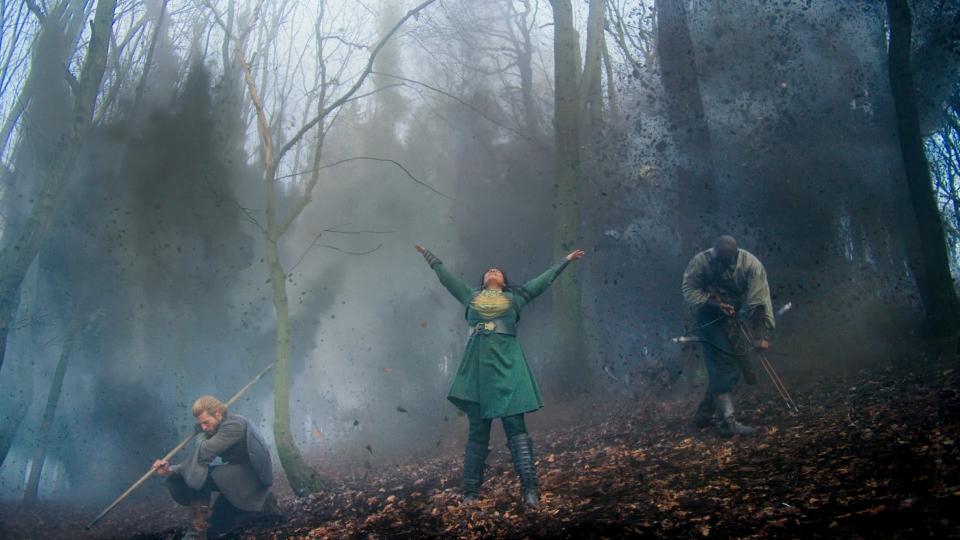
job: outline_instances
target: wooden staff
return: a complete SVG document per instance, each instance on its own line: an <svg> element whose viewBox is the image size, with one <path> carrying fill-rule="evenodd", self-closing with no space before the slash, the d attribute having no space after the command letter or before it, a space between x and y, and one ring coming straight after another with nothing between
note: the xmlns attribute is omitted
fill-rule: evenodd
<svg viewBox="0 0 960 540"><path fill-rule="evenodd" d="M85 528L88 530L111 511L115 507L146 481L154 475L156 471L152 466L147 472L112 503L96 516ZM275 364L275 362L269 365L252 380L236 393L230 400L225 403L226 409L232 405L250 388L264 376ZM163 457L163 461L168 461L177 453L187 445L198 433L194 433L186 438Z"/></svg>

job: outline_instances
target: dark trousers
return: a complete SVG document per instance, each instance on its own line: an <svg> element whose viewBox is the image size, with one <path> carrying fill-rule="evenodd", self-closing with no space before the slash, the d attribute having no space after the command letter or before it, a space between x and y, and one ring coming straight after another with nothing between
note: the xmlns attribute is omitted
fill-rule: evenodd
<svg viewBox="0 0 960 540"><path fill-rule="evenodd" d="M262 511L245 511L237 508L220 492L218 487L209 473L205 484L199 489L194 489L188 486L179 474L172 474L166 481L168 489L176 502L187 507L193 501L209 504L213 493L217 494L208 519L209 527L207 534L211 539L233 529L250 523L262 517L275 515L275 513L266 508ZM268 499L273 496L268 495Z"/></svg>
<svg viewBox="0 0 960 540"><path fill-rule="evenodd" d="M185 506L189 506L191 502L197 501L209 503L212 493L219 491L218 487L210 474L207 475L206 483L199 489L194 489L188 486L181 475L176 473L166 478L166 485L173 498L177 503Z"/></svg>
<svg viewBox="0 0 960 540"><path fill-rule="evenodd" d="M712 400L714 395L732 392L740 377L741 371L740 363L746 352L743 341L739 336L736 318L725 317L719 309L709 307L705 307L698 312L697 317L705 364L707 370L709 383L705 400Z"/></svg>
<svg viewBox="0 0 960 540"><path fill-rule="evenodd" d="M478 415L468 414L469 426L469 435L468 440L473 443L488 447L489 443L493 419L484 419ZM501 418L504 431L508 440L517 435L527 433L523 413Z"/></svg>

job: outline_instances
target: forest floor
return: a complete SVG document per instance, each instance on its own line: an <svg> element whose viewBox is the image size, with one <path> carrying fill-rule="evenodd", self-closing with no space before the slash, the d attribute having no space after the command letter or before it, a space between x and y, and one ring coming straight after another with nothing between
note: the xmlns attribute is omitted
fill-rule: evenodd
<svg viewBox="0 0 960 540"><path fill-rule="evenodd" d="M229 538L705 538L960 538L960 366L956 362L917 361L915 365L869 369L844 378L832 377L794 389L802 412L793 416L765 390L739 392L744 421L763 426L757 436L728 438L690 426L690 403L600 414L603 420L587 421L534 434L543 503L533 511L520 506L517 482L505 449L493 449L480 504L469 509L459 506L460 455L410 460L407 464L366 473L344 472L332 489L308 497L283 499L284 519L237 532ZM7 538L80 538L86 515L48 509L43 513L0 504L0 536ZM185 514L171 505L161 512L128 506L105 520L96 538L179 539L174 524Z"/></svg>

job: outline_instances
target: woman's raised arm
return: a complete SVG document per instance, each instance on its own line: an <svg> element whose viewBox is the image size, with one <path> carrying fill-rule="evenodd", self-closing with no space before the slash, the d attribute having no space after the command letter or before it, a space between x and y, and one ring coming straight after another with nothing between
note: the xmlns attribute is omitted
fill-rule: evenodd
<svg viewBox="0 0 960 540"><path fill-rule="evenodd" d="M518 300L518 308L522 309L528 303L541 294L547 289L566 267L571 262L580 259L586 254L583 250L575 250L566 256L559 262L553 265L540 275L524 284L521 288Z"/></svg>
<svg viewBox="0 0 960 540"><path fill-rule="evenodd" d="M421 253L430 266L436 273L441 283L461 304L466 305L472 298L473 294L473 290L461 280L448 271L444 264L430 251L420 245L416 245L417 252Z"/></svg>

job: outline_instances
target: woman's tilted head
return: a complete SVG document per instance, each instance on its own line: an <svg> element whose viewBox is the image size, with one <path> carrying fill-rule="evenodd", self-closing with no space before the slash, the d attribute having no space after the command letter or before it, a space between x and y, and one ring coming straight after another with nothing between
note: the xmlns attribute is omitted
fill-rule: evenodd
<svg viewBox="0 0 960 540"><path fill-rule="evenodd" d="M498 268L494 267L487 270L483 275L481 282L481 288L505 289L508 285L507 279L503 271Z"/></svg>

